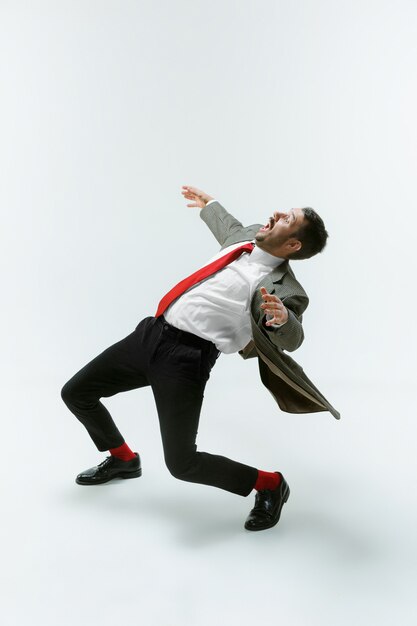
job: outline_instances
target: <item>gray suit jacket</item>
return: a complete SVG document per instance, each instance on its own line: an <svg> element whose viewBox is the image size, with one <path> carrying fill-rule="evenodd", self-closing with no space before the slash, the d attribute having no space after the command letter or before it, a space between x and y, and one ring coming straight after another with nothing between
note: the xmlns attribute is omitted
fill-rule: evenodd
<svg viewBox="0 0 417 626"><path fill-rule="evenodd" d="M282 410L291 413L306 413L324 411L329 411L336 419L340 419L340 414L326 399L306 375L303 370L285 351L290 352L296 350L303 341L302 315L310 300L296 278L287 260L266 276L258 285L251 302L252 341L239 353L244 359L257 357L262 382L269 390ZM216 201L203 208L199 215L214 234L222 249L232 244L252 240L262 224L255 224L245 227L235 218L227 212L221 204ZM260 307L263 300L260 294L260 286L265 287L269 293L274 293L282 300L289 312L289 319L282 327L267 331L262 322L264 316Z"/></svg>

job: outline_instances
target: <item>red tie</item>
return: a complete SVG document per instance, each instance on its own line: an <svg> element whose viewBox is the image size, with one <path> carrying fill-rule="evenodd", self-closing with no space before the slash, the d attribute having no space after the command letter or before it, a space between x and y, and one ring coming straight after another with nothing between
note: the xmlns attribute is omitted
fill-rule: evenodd
<svg viewBox="0 0 417 626"><path fill-rule="evenodd" d="M192 286L218 271L233 261L244 252L252 252L255 244L248 242L243 245L238 247L195 272L174 286L160 301L155 317L161 316L170 304Z"/></svg>

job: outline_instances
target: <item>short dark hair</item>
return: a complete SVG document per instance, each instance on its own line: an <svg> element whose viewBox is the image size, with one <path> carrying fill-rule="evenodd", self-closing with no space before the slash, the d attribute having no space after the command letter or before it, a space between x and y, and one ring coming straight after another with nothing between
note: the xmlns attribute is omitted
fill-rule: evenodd
<svg viewBox="0 0 417 626"><path fill-rule="evenodd" d="M296 238L303 244L299 250L287 256L287 258L296 260L309 258L322 251L326 244L328 236L323 220L312 207L306 207L302 209L304 216L303 222L299 229L291 235L291 238Z"/></svg>

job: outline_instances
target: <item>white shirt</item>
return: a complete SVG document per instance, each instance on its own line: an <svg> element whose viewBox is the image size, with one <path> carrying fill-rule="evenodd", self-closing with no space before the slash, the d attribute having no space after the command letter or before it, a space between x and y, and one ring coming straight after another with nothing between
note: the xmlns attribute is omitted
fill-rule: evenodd
<svg viewBox="0 0 417 626"><path fill-rule="evenodd" d="M182 330L190 332L214 343L219 351L226 353L233 353L244 348L252 338L250 316L250 305L255 288L263 278L285 260L272 255L255 245L251 253L244 252L235 260L214 274L191 287L173 302L164 312L164 316L168 323ZM223 256L235 248L240 246L245 242L240 242L223 249L209 260L207 264Z"/></svg>

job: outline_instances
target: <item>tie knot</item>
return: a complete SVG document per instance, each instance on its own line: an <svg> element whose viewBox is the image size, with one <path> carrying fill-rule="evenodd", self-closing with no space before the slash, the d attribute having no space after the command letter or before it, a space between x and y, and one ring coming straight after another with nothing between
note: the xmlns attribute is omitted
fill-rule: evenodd
<svg viewBox="0 0 417 626"><path fill-rule="evenodd" d="M247 250L245 251L251 252L254 248L255 244L252 242L248 242L244 244L238 249L241 249L243 251Z"/></svg>

